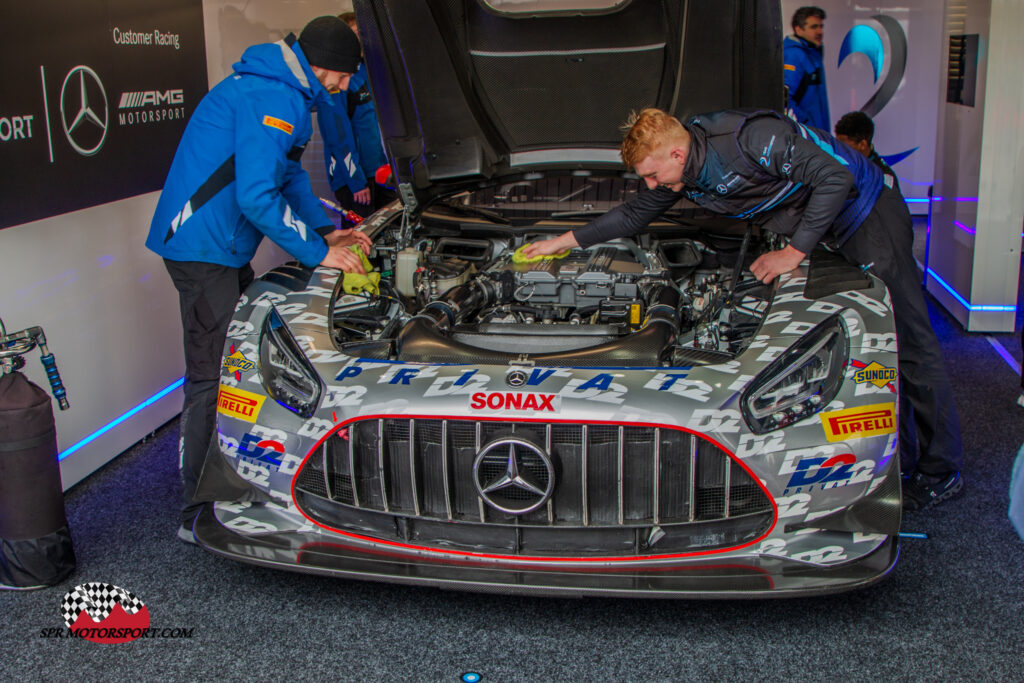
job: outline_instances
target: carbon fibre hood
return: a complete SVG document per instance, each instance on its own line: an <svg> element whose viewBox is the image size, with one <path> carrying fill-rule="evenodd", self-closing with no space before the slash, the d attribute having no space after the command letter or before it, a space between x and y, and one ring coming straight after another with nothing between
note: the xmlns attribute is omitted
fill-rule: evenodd
<svg viewBox="0 0 1024 683"><path fill-rule="evenodd" d="M628 0L601 11L509 13L499 8L523 4L492 0L355 0L355 8L385 148L398 180L419 203L481 181L548 169L621 169L619 127L632 110L655 105L683 118L695 113L728 108L782 108L781 12L777 0ZM564 1L532 4L567 5Z"/></svg>

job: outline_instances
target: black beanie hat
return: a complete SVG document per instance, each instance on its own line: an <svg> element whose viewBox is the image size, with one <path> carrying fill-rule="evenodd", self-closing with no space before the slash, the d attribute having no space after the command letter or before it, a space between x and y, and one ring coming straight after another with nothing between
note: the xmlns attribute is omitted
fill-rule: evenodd
<svg viewBox="0 0 1024 683"><path fill-rule="evenodd" d="M348 25L336 16L321 16L310 21L301 32L298 41L302 51L310 65L333 71L348 73L356 73L361 57L361 48L358 38Z"/></svg>

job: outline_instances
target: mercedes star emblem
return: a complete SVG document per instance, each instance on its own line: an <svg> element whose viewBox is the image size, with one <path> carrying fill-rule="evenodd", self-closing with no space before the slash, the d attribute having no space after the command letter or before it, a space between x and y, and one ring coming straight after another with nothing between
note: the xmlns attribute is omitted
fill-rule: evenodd
<svg viewBox="0 0 1024 683"><path fill-rule="evenodd" d="M79 65L70 70L65 78L61 89L60 107L63 129L70 144L82 156L91 156L97 153L104 144L109 124L107 98L101 80L94 70L87 66Z"/></svg>
<svg viewBox="0 0 1024 683"><path fill-rule="evenodd" d="M522 515L537 509L546 503L552 494L555 480L554 469L551 459L545 451L528 440L516 437L501 437L487 444L477 456L473 467L475 484L481 498L494 509L513 515Z"/></svg>
<svg viewBox="0 0 1024 683"><path fill-rule="evenodd" d="M506 376L506 383L511 387L520 387L526 384L528 377L527 373L522 370L516 369L509 372Z"/></svg>

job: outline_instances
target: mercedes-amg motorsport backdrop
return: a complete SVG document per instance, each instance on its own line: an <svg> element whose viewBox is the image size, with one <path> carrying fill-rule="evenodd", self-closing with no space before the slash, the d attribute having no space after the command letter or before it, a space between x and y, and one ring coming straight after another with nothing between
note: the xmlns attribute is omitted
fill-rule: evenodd
<svg viewBox="0 0 1024 683"><path fill-rule="evenodd" d="M79 0L67 3L5 3L2 12L8 35L0 49L5 72L0 111L0 229L160 189L190 114L207 89L202 0Z"/></svg>

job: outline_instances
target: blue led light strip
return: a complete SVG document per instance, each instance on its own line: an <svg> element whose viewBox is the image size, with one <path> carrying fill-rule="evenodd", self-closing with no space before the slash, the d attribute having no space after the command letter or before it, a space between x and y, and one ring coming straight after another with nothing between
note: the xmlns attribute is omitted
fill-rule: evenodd
<svg viewBox="0 0 1024 683"><path fill-rule="evenodd" d="M62 460L73 453L149 406L183 385L184 376L144 401L73 445L58 455L58 460Z"/></svg>
<svg viewBox="0 0 1024 683"><path fill-rule="evenodd" d="M928 267L927 272L932 277L960 303L966 308L971 311L1000 312L1016 312L1016 305L971 305L933 270Z"/></svg>

